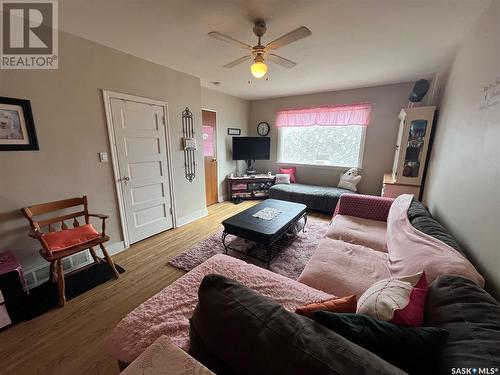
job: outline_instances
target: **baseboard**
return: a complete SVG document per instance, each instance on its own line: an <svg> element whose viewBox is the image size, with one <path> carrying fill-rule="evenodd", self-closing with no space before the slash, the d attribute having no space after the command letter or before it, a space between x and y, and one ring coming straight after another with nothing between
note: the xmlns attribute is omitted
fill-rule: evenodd
<svg viewBox="0 0 500 375"><path fill-rule="evenodd" d="M125 247L125 243L122 241L120 241L107 246L106 245L107 252L108 250L109 255L115 255L127 249L127 247Z"/></svg>
<svg viewBox="0 0 500 375"><path fill-rule="evenodd" d="M179 227L188 224L203 217L204 217L208 216L208 212L207 208L204 208L204 209L191 213L182 217L177 218L176 223L178 228Z"/></svg>

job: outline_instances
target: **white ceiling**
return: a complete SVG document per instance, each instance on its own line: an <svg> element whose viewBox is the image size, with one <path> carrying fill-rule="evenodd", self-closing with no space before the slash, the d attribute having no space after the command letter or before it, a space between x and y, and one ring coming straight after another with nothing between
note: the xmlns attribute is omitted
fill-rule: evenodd
<svg viewBox="0 0 500 375"><path fill-rule="evenodd" d="M62 30L201 78L203 85L246 99L254 99L401 82L432 76L453 53L454 47L491 0L240 0L60 0L60 26ZM261 17L266 21L268 30L262 41L268 42L302 25L311 29L312 36L282 48L277 53L299 63L293 70L274 65L269 67L269 81L253 79L250 85L249 62L231 69L221 68L224 64L244 55L245 51L207 36L208 31L216 30L253 45L257 41L252 31L253 19ZM211 81L219 81L221 86L215 87Z"/></svg>

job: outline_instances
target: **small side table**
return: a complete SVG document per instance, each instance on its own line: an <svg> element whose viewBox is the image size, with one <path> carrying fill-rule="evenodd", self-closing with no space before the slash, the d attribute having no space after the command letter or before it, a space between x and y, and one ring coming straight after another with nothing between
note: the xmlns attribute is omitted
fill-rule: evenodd
<svg viewBox="0 0 500 375"><path fill-rule="evenodd" d="M4 327L22 320L22 305L25 301L26 295L29 291L27 284L21 265L13 254L9 251L0 253L0 328Z"/></svg>

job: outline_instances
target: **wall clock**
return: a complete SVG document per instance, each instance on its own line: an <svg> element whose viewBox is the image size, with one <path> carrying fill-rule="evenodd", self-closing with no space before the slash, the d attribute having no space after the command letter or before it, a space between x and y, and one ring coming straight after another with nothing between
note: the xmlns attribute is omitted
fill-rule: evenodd
<svg viewBox="0 0 500 375"><path fill-rule="evenodd" d="M257 131L260 136L265 136L269 134L270 128L269 124L266 122L260 122L257 126Z"/></svg>

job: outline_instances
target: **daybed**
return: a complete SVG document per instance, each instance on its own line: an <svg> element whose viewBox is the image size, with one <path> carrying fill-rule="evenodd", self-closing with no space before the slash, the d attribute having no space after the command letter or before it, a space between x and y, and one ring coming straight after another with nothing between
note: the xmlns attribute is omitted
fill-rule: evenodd
<svg viewBox="0 0 500 375"><path fill-rule="evenodd" d="M347 193L353 193L352 191L345 189L334 187L320 186L295 183L289 184L277 184L271 187L269 191L269 198L305 204L310 209L329 213L333 212L341 195Z"/></svg>

